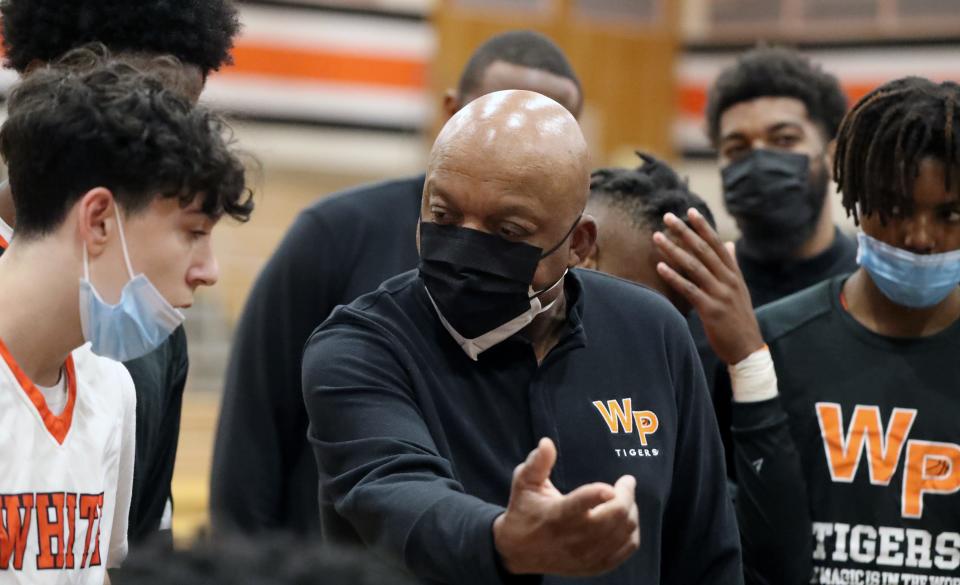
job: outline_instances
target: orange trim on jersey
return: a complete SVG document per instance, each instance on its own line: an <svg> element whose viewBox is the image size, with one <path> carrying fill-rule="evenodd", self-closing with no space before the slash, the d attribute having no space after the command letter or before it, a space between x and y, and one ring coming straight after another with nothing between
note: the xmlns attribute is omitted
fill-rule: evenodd
<svg viewBox="0 0 960 585"><path fill-rule="evenodd" d="M845 311L849 312L849 308L848 305L847 300L843 291L841 291L840 294L840 303L842 307Z"/></svg>
<svg viewBox="0 0 960 585"><path fill-rule="evenodd" d="M0 250L5 250L8 248L9 244L7 240L1 235L0 236Z"/></svg>
<svg viewBox="0 0 960 585"><path fill-rule="evenodd" d="M0 339L0 354L39 413L47 429L58 443L62 444L70 430L76 398L76 377L72 355L68 355L64 365L68 391L67 402L63 411L60 415L56 415L50 410L42 393L19 366L10 353L4 342Z"/></svg>

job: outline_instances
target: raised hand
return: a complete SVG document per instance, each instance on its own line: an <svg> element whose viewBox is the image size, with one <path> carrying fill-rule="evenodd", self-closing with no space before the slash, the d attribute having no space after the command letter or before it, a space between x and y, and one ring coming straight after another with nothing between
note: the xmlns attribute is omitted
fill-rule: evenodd
<svg viewBox="0 0 960 585"><path fill-rule="evenodd" d="M697 210L690 208L687 214L693 229L669 212L663 219L669 235L657 231L652 238L666 261L658 264L657 269L663 279L688 300L702 320L709 343L722 361L730 365L738 363L763 346L764 342L756 319L747 287L732 250L732 244L725 246L717 234Z"/></svg>

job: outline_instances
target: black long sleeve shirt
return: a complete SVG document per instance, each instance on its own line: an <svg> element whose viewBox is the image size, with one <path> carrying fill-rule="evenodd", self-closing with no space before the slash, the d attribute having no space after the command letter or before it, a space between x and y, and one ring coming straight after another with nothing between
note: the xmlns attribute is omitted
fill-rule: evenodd
<svg viewBox="0 0 960 585"><path fill-rule="evenodd" d="M671 584L683 585L743 583L738 538L732 507L725 490L725 471L718 431L701 370L685 322L665 300L649 290L595 272L573 270L567 278L568 319L565 333L539 366L530 344L518 334L470 360L440 324L416 271L388 280L379 290L337 310L312 336L304 353L303 393L310 419L309 434L320 470L322 530L329 540L361 542L396 561L425 582L484 585L516 581L499 570L491 525L507 504L513 470L543 436L552 438L560 454L550 479L562 493L596 480L611 483L627 472L636 476L641 536L641 550L613 572L591 579L544 578L544 583Z"/></svg>
<svg viewBox="0 0 960 585"><path fill-rule="evenodd" d="M420 176L359 187L326 197L303 211L258 277L239 322L226 375L222 409L215 441L210 498L211 514L216 527L252 532L282 530L306 533L318 531L317 470L306 438L307 420L301 389L301 358L304 345L311 332L327 318L336 305L349 303L362 294L373 291L386 279L416 267L418 260L415 237L424 177Z"/></svg>
<svg viewBox="0 0 960 585"><path fill-rule="evenodd" d="M765 557L768 565L779 562L794 568L792 574L768 583L960 583L960 424L956 421L960 406L960 320L935 335L918 338L893 338L873 333L855 320L841 305L841 290L846 277L842 275L760 310L758 317L776 367L780 397L751 405L734 404L734 436L740 485L740 502L752 509L740 511L745 560Z"/></svg>

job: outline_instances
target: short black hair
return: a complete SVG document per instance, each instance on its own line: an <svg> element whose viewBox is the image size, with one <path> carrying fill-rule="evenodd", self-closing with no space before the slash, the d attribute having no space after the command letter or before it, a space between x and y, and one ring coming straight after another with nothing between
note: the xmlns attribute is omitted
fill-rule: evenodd
<svg viewBox="0 0 960 585"><path fill-rule="evenodd" d="M177 197L183 207L202 196L202 210L212 218L225 214L242 221L248 218L254 205L245 184L245 169L229 145L223 120L205 108L192 106L187 99L166 88L161 81L122 62L102 58L87 49L75 49L54 64L47 65L26 77L12 92L8 104L8 117L0 130L0 154L8 164L8 175L16 212L18 237L27 238L53 232L63 221L72 206L86 192L99 186L110 190L125 213L137 213L157 197Z"/></svg>
<svg viewBox="0 0 960 585"><path fill-rule="evenodd" d="M579 100L583 100L581 83L574 70L561 48L545 35L529 30L515 30L493 36L474 51L461 75L458 86L458 93L461 97L473 94L482 86L485 73L490 66L498 61L533 69L537 69L571 80L576 86Z"/></svg>
<svg viewBox="0 0 960 585"><path fill-rule="evenodd" d="M180 550L153 544L134 549L116 574L111 576L115 585L313 585L319 583L326 585L413 585L414 581L397 569L392 569L361 550L326 546L289 535L263 535L255 539L232 536L200 540L188 549Z"/></svg>
<svg viewBox="0 0 960 585"><path fill-rule="evenodd" d="M712 227L716 228L714 216L704 200L690 190L686 180L682 180L672 168L664 162L647 153L637 152L643 163L635 169L619 168L601 168L592 172L590 186L591 200L614 206L624 211L636 228L654 231L663 229L663 216L669 212L688 223L687 209L696 208Z"/></svg>
<svg viewBox="0 0 960 585"><path fill-rule="evenodd" d="M913 184L924 158L933 158L943 163L945 170L945 187L950 190L960 169L960 85L954 82L937 83L921 77L906 77L886 83L862 98L844 119L839 132L834 160L834 173L846 212L859 224L860 217L877 213L884 223L894 215L896 207L907 211L911 207Z"/></svg>
<svg viewBox="0 0 960 585"><path fill-rule="evenodd" d="M51 62L70 50L92 42L101 42L115 53L124 52L167 54L173 55L183 63L199 67L205 76L225 64L231 63L230 50L240 27L237 10L229 0L162 0L144 2L131 0L1 0L0 5L3 39L7 65L22 73L34 62Z"/></svg>
<svg viewBox="0 0 960 585"><path fill-rule="evenodd" d="M803 102L812 121L820 126L827 142L834 138L848 106L847 99L837 78L797 51L783 47L759 47L742 54L734 64L721 72L709 92L706 110L709 138L715 146L719 143L720 119L725 111L736 104L764 97L791 97Z"/></svg>

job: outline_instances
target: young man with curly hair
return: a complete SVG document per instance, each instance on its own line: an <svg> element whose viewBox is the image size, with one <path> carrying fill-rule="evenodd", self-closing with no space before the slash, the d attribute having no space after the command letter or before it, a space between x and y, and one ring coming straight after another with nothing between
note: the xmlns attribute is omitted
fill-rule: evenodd
<svg viewBox="0 0 960 585"><path fill-rule="evenodd" d="M825 204L831 178L829 152L848 104L838 80L798 51L781 47L760 47L743 53L734 64L722 71L709 92L706 115L708 135L717 151L726 210L734 217L741 235L734 245L734 253L745 280L753 306L762 306L855 268L856 244L835 226L830 206ZM735 473L730 448L730 383L725 362L715 354L704 326L704 314L691 314L690 325L707 377L727 451L728 472Z"/></svg>
<svg viewBox="0 0 960 585"><path fill-rule="evenodd" d="M721 73L708 94L707 117L709 136L718 153L726 210L733 216L742 235L734 247L755 306L761 306L853 268L856 245L834 225L829 205L824 205L831 175L827 156L848 104L837 79L796 51L777 47L762 47L747 52Z"/></svg>
<svg viewBox="0 0 960 585"><path fill-rule="evenodd" d="M239 28L238 14L229 0L173 0L162 2L107 2L103 0L3 0L0 4L4 47L8 64L23 76L79 46L97 42L106 46L116 58L160 77L165 85L196 103L208 74L231 62L230 50ZM137 391L137 428L136 473L130 517L130 538L133 543L154 536L159 529L169 541L172 515L171 483L178 441L183 392L188 370L187 343L183 328L179 328L159 348L145 356L125 362ZM0 189L0 248L9 240L16 217L10 190L4 183Z"/></svg>
<svg viewBox="0 0 960 585"><path fill-rule="evenodd" d="M106 567L116 567L126 555L128 516L133 478L136 397L131 377L118 360L139 357L158 347L184 320L179 309L191 305L196 287L215 284L217 271L209 233L224 214L245 221L253 208L244 182L244 168L225 141L222 121L127 64L97 60L84 49L66 56L62 65L38 67L9 97L9 116L0 131L0 152L7 163L18 221L16 234L0 264L0 387L0 498L3 512L0 533L0 583L101 584Z"/></svg>

